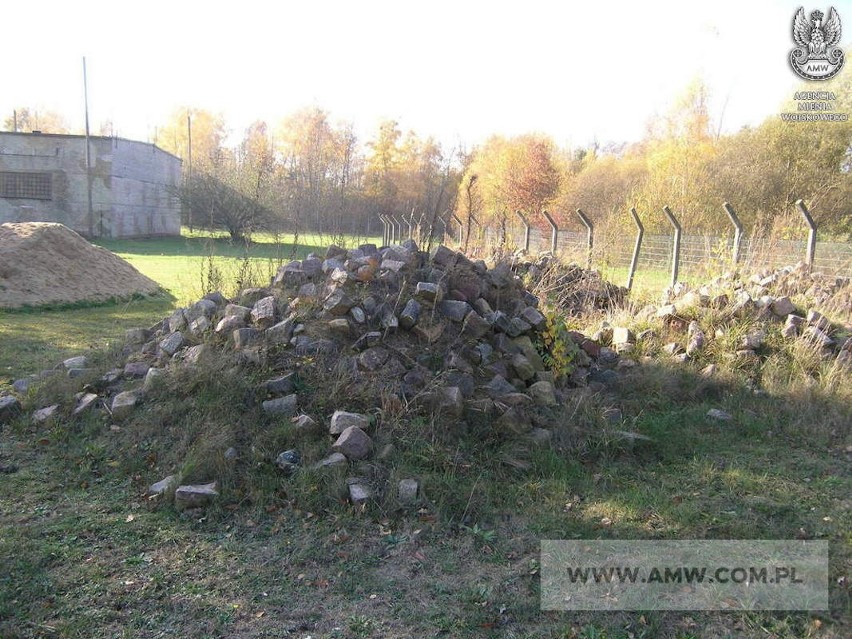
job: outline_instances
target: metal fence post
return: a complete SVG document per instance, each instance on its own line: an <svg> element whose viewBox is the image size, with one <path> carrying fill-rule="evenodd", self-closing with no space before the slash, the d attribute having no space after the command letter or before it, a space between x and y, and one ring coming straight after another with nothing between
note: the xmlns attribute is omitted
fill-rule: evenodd
<svg viewBox="0 0 852 639"><path fill-rule="evenodd" d="M739 219L731 205L727 202L723 202L723 207L735 228L732 257L732 261L735 266L738 264L740 257L740 250L743 231L743 227Z"/></svg>
<svg viewBox="0 0 852 639"><path fill-rule="evenodd" d="M380 221L381 221L383 226L382 245L385 246L389 245L389 222L384 214L379 214Z"/></svg>
<svg viewBox="0 0 852 639"><path fill-rule="evenodd" d="M530 225L520 210L516 210L515 213L520 220L524 227L524 239L523 244L525 253L529 251L530 237Z"/></svg>
<svg viewBox="0 0 852 639"><path fill-rule="evenodd" d="M809 270L813 269L815 254L816 240L817 226L805 204L801 199L797 199L796 204L809 227L809 231L807 243L806 256L807 265Z"/></svg>
<svg viewBox="0 0 852 639"><path fill-rule="evenodd" d="M546 210L542 210L542 213L550 225L552 230L551 235L551 252L555 254L557 250L558 240L558 228L556 224L550 215Z"/></svg>
<svg viewBox="0 0 852 639"><path fill-rule="evenodd" d="M672 213L668 206L664 206L662 210L674 228L674 240L672 256L671 286L673 286L677 283L678 275L682 229L679 223Z"/></svg>
<svg viewBox="0 0 852 639"><path fill-rule="evenodd" d="M459 226L459 230L458 243L459 247L462 243L462 239L464 234L464 226L461 220L454 211L452 214L452 218L456 221Z"/></svg>
<svg viewBox="0 0 852 639"><path fill-rule="evenodd" d="M637 268L644 232L644 228L634 207L630 209L630 212L637 230L637 234L631 261L629 269L626 287L628 291L632 289L633 279Z"/></svg>
<svg viewBox="0 0 852 639"><path fill-rule="evenodd" d="M585 226L587 230L587 268L591 268L592 260L593 238L593 225L589 218L585 214L579 207L576 212L581 221Z"/></svg>

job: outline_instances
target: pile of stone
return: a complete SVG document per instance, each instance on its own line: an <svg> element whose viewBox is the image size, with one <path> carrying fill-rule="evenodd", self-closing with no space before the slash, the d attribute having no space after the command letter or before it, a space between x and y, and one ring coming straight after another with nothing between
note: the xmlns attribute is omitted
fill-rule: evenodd
<svg viewBox="0 0 852 639"><path fill-rule="evenodd" d="M647 306L638 313L641 319L655 318L685 337L681 340L667 344L663 347L666 352L681 361L687 361L703 349L708 340L698 321L688 319L710 314L723 322L748 321L752 327L742 338L733 356L745 362L757 363L766 343L767 333L775 323L779 325L780 333L786 340L800 340L816 347L825 359L835 359L843 367L852 365L852 326L832 322L812 306L799 309L790 296L816 306L852 294L852 284L848 278L829 277L810 273L802 264L770 271L765 269L745 279L730 272L696 289L681 282L666 290L661 306ZM618 353L630 352L635 342L656 334L652 330L635 336L626 329L616 329L611 342Z"/></svg>
<svg viewBox="0 0 852 639"><path fill-rule="evenodd" d="M67 375L87 383L87 390L78 394L73 415L101 409L116 423L130 418L158 379L166 379L176 367L203 366L208 359L230 354L241 363L271 375L258 391L267 420L291 420L295 433L329 436L328 457L304 461L297 450L283 451L274 461L286 474L305 464L320 467L347 466L376 454L370 433L375 420L351 410L343 396L333 416L309 415L311 406L298 394L300 366L333 366L372 397L377 407L390 395L412 410L434 415L449 428L466 421L490 424L496 436L547 436L543 428L569 386L612 383L619 354L576 332L571 335L577 346L572 376L557 380L543 363L539 336L548 323L538 304L508 260L489 266L441 245L430 253L421 252L412 240L397 246L379 248L369 244L348 250L333 246L322 256L314 255L282 265L268 287L242 290L233 301L213 292L187 308L180 308L154 326L127 331L124 364L92 383L93 372L85 357L72 358L62 363ZM217 488L209 481L199 486L178 486L173 495L186 506L214 497ZM350 497L357 502L369 491L364 481L350 481ZM59 406L44 406L31 417L38 422L53 418ZM178 479L172 478L151 488L154 495L169 492ZM413 488L409 482L399 490L410 497Z"/></svg>
<svg viewBox="0 0 852 639"><path fill-rule="evenodd" d="M529 282L536 282L536 289L547 295L550 305L566 315L581 315L591 310L606 310L622 304L626 299L629 293L627 289L607 281L597 271L583 268L575 264L566 264L557 259L550 253L545 253L534 259L522 253L515 256L513 264L513 272L522 276Z"/></svg>

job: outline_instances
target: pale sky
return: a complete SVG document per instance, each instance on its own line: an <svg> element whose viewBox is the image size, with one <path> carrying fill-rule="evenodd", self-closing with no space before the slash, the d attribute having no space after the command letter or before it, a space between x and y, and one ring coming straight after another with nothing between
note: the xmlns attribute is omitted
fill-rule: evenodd
<svg viewBox="0 0 852 639"><path fill-rule="evenodd" d="M285 115L307 105L327 109L334 120L353 121L363 141L384 117L397 119L402 129L436 137L448 146L462 141L468 148L492 134L547 133L563 145L639 140L649 117L665 111L675 95L699 73L709 82L716 119L726 101L723 130L734 130L778 113L781 102L791 97L798 80L787 64L793 15L801 3L781 0L686 2L657 1L588 3L419 0L329 0L210 2L149 0L145 3L86 0L36 1L10 19L8 9L2 19L2 46L6 62L0 83L0 118L25 105L64 112L73 128L83 128L82 56L87 56L91 124L111 119L121 137L148 140L176 106L191 105L222 113L237 137L251 121L262 118L274 125ZM852 0L833 3L844 25L843 46L852 41ZM807 4L806 9L827 11L828 6Z"/></svg>

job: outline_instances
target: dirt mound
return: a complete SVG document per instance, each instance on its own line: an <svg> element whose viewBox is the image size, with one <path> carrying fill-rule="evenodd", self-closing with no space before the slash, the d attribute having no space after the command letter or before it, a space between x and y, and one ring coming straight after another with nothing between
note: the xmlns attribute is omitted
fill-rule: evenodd
<svg viewBox="0 0 852 639"><path fill-rule="evenodd" d="M114 298L124 298L137 294L150 294L158 291L158 284L140 273L132 266L108 250L93 245L64 225L55 223L0 223L0 308L14 308L49 304L104 301Z"/></svg>

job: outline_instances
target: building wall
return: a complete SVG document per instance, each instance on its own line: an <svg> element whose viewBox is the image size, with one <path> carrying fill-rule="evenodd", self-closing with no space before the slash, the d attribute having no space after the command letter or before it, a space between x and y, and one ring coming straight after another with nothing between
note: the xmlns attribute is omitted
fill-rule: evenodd
<svg viewBox="0 0 852 639"><path fill-rule="evenodd" d="M0 197L0 222L19 221L53 221L62 223L86 236L131 237L158 235L178 235L180 231L180 207L172 190L180 184L181 160L150 144L115 138L94 137L90 139L92 170L92 203L93 215L89 218L85 153L86 143L84 136L0 133L0 172L49 172L52 177L52 200Z"/></svg>

